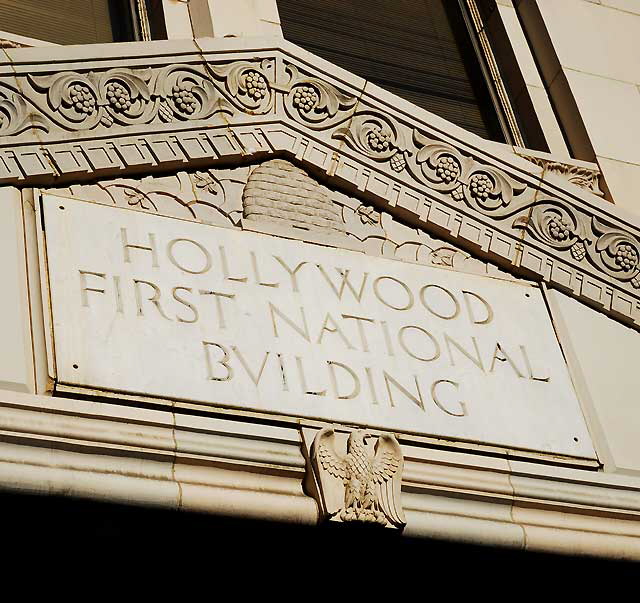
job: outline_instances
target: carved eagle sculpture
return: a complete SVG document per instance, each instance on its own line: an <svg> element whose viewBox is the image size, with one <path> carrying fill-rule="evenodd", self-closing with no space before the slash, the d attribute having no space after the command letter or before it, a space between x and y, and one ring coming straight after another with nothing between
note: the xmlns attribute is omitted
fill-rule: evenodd
<svg viewBox="0 0 640 603"><path fill-rule="evenodd" d="M325 427L317 434L312 445L311 456L312 464L320 489L325 511L329 518L338 517L345 522L359 522L393 526L401 529L406 524L400 496L403 462L402 452L396 438L389 434L383 434L378 437L373 456L368 449L365 441L372 436L363 430L356 430L349 435L346 456L340 456L335 449L335 434L333 428Z"/></svg>

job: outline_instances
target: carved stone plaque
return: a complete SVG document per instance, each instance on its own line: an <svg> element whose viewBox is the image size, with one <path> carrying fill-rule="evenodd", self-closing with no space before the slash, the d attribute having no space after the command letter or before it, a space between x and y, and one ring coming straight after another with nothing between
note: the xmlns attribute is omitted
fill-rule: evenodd
<svg viewBox="0 0 640 603"><path fill-rule="evenodd" d="M536 286L369 256L360 253L251 232L233 230L47 195L43 198L57 378L60 385L188 401L193 403L291 415L568 456L596 458L540 289Z"/></svg>

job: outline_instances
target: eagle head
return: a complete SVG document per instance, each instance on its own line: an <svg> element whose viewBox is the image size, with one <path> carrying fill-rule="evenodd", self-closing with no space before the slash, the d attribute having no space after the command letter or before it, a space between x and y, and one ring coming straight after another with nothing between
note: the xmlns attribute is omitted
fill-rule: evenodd
<svg viewBox="0 0 640 603"><path fill-rule="evenodd" d="M355 430L349 435L347 443L347 451L353 450L354 448L361 447L365 447L366 440L372 437L371 434L363 430Z"/></svg>

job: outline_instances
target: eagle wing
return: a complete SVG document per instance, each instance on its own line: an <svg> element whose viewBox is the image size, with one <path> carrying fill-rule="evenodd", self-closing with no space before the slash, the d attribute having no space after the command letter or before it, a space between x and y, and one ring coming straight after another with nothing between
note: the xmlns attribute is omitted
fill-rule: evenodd
<svg viewBox="0 0 640 603"><path fill-rule="evenodd" d="M384 434L379 436L375 449L375 455L372 467L372 475L376 485L377 499L389 522L397 527L401 527L407 523L401 503L401 487L403 468L403 456L399 445L395 437L389 434Z"/></svg>
<svg viewBox="0 0 640 603"><path fill-rule="evenodd" d="M335 433L332 427L324 427L314 438L311 451L311 460L325 510L328 515L334 515L344 507L344 484L348 477L348 471L345 461L335 450Z"/></svg>

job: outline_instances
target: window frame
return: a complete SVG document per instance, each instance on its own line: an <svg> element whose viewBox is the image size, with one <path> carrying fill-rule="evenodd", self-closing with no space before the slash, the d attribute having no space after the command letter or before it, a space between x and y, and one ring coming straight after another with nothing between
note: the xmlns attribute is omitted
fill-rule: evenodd
<svg viewBox="0 0 640 603"><path fill-rule="evenodd" d="M147 4L148 0L109 0L109 9L114 37L113 43L129 41L152 41L152 27ZM0 29L0 48L9 47L38 47L63 45L38 38L33 38ZM127 30L132 34L129 36L115 36L114 22L119 9L124 19L127 23L121 24L120 32ZM166 39L166 26L163 12L156 22L156 26Z"/></svg>

